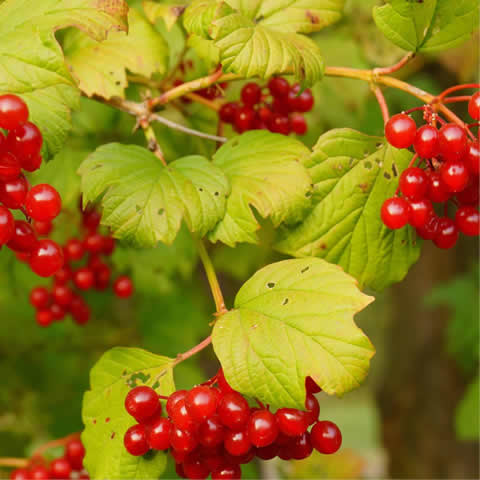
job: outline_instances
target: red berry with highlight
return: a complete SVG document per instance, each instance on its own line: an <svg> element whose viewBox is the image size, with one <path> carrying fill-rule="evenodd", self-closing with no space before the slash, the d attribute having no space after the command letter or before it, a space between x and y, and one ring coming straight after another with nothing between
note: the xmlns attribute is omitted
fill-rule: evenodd
<svg viewBox="0 0 480 480"><path fill-rule="evenodd" d="M441 217L438 221L437 229L435 237L433 240L436 246L443 249L449 249L453 247L456 243L458 239L459 233L454 221L447 217Z"/></svg>
<svg viewBox="0 0 480 480"><path fill-rule="evenodd" d="M137 424L129 428L126 432L124 438L124 445L128 453L134 456L141 456L147 453L150 449L147 439L147 435L145 426L141 424Z"/></svg>
<svg viewBox="0 0 480 480"><path fill-rule="evenodd" d="M29 300L32 306L37 309L44 309L48 308L51 302L51 298L49 292L45 287L36 287L31 290Z"/></svg>
<svg viewBox="0 0 480 480"><path fill-rule="evenodd" d="M468 169L473 175L479 176L480 172L480 145L479 141L475 141L468 144L467 152L465 156L465 161Z"/></svg>
<svg viewBox="0 0 480 480"><path fill-rule="evenodd" d="M428 196L431 201L437 203L442 203L448 200L451 195L441 177L440 172L430 172L429 177Z"/></svg>
<svg viewBox="0 0 480 480"><path fill-rule="evenodd" d="M35 317L37 324L42 327L46 327L50 325L54 320L53 312L49 309L46 310L38 310Z"/></svg>
<svg viewBox="0 0 480 480"><path fill-rule="evenodd" d="M125 276L119 276L115 281L113 287L115 295L120 298L127 298L131 296L133 292L133 285L132 281L129 277Z"/></svg>
<svg viewBox="0 0 480 480"><path fill-rule="evenodd" d="M13 216L9 210L3 206L0 205L0 245L3 245L7 243L12 239L15 234L15 222Z"/></svg>
<svg viewBox="0 0 480 480"><path fill-rule="evenodd" d="M219 469L212 471L211 476L212 480L234 480L241 479L241 466L237 465L232 464L232 465L225 466Z"/></svg>
<svg viewBox="0 0 480 480"><path fill-rule="evenodd" d="M459 207L456 213L455 220L456 225L459 230L465 235L470 236L478 236L480 233L480 215L478 209L470 206Z"/></svg>
<svg viewBox="0 0 480 480"><path fill-rule="evenodd" d="M248 83L242 88L241 95L242 102L247 106L253 106L260 102L261 96L261 89L258 84L252 82Z"/></svg>
<svg viewBox="0 0 480 480"><path fill-rule="evenodd" d="M433 240L436 236L438 229L439 223L439 219L433 212L432 215L428 218L424 224L418 227L416 231L419 236L425 240Z"/></svg>
<svg viewBox="0 0 480 480"><path fill-rule="evenodd" d="M65 448L65 456L74 470L81 470L83 467L83 460L85 456L85 449L80 439L73 439L68 442Z"/></svg>
<svg viewBox="0 0 480 480"><path fill-rule="evenodd" d="M468 111L471 118L475 120L480 120L480 92L475 92L477 93L473 94L468 104Z"/></svg>
<svg viewBox="0 0 480 480"><path fill-rule="evenodd" d="M273 113L269 120L268 125L269 130L274 133L278 133L284 135L288 135L290 132L290 122L288 116L278 113Z"/></svg>
<svg viewBox="0 0 480 480"><path fill-rule="evenodd" d="M19 158L21 158L38 155L40 152L43 142L42 134L36 125L27 121L9 132L7 139L7 143L11 152Z"/></svg>
<svg viewBox="0 0 480 480"><path fill-rule="evenodd" d="M416 135L416 125L414 120L406 114L401 113L393 116L389 119L385 127L385 135L389 144L399 149L408 148L415 142Z"/></svg>
<svg viewBox="0 0 480 480"><path fill-rule="evenodd" d="M280 431L286 435L294 437L299 436L306 432L309 425L308 420L308 414L302 411L296 409L288 408L283 408L278 410L275 414L276 421Z"/></svg>
<svg viewBox="0 0 480 480"><path fill-rule="evenodd" d="M30 224L22 220L16 220L14 233L7 245L11 249L18 252L30 252L34 249L38 242L34 230Z"/></svg>
<svg viewBox="0 0 480 480"><path fill-rule="evenodd" d="M72 471L72 468L69 462L66 458L60 458L52 461L50 465L50 474L54 480L55 479L62 480L69 479Z"/></svg>
<svg viewBox="0 0 480 480"><path fill-rule="evenodd" d="M409 201L410 209L409 220L409 224L416 228L422 227L434 212L433 207L431 203L428 199L422 199L418 200L413 200Z"/></svg>
<svg viewBox="0 0 480 480"><path fill-rule="evenodd" d="M172 426L169 436L170 443L172 448L177 451L187 453L192 452L197 447L198 443L194 433L189 430L182 430L176 426Z"/></svg>
<svg viewBox="0 0 480 480"><path fill-rule="evenodd" d="M409 219L409 215L410 207L408 203L404 198L397 197L393 197L386 200L383 204L381 210L381 218L383 222L388 228L393 229L398 229L404 227L408 223Z"/></svg>
<svg viewBox="0 0 480 480"><path fill-rule="evenodd" d="M238 456L246 454L250 450L252 446L252 442L249 438L249 435L245 429L241 431L226 431L224 438L224 447L227 452L234 456Z"/></svg>
<svg viewBox="0 0 480 480"><path fill-rule="evenodd" d="M246 131L251 129L255 118L255 112L252 108L247 106L243 106L238 109L235 113L234 124L235 129L238 133L242 133Z"/></svg>
<svg viewBox="0 0 480 480"><path fill-rule="evenodd" d="M170 430L172 426L171 422L166 418L157 415L154 419L149 422L148 427L148 442L151 448L155 450L167 450L170 446Z"/></svg>
<svg viewBox="0 0 480 480"><path fill-rule="evenodd" d="M218 413L223 424L232 430L240 430L244 428L250 416L250 408L248 403L242 395L232 391L223 395L218 406Z"/></svg>
<svg viewBox="0 0 480 480"><path fill-rule="evenodd" d="M211 417L216 411L218 402L218 398L211 388L204 386L197 386L188 392L185 400L185 404L189 414L197 421L203 421Z"/></svg>
<svg viewBox="0 0 480 480"><path fill-rule="evenodd" d="M46 221L51 220L59 214L61 209L61 198L57 191L51 186L47 184L40 184L31 188L27 194L25 200L25 207L28 215L35 220Z"/></svg>
<svg viewBox="0 0 480 480"><path fill-rule="evenodd" d="M279 77L273 77L268 83L268 87L270 92L273 97L282 98L286 97L288 95L290 88L288 81L286 79Z"/></svg>
<svg viewBox="0 0 480 480"><path fill-rule="evenodd" d="M449 160L443 164L440 170L440 173L442 181L446 187L450 192L459 192L464 190L467 185L469 181L469 173L467 169L466 164L461 160Z"/></svg>
<svg viewBox="0 0 480 480"><path fill-rule="evenodd" d="M305 408L307 415L307 420L309 425L310 425L317 421L320 413L320 407L318 401L312 393L307 393L306 398L305 404Z"/></svg>
<svg viewBox="0 0 480 480"><path fill-rule="evenodd" d="M248 427L248 433L250 440L255 447L264 447L274 442L278 435L279 431L275 417L272 413L267 410L254 411L249 420Z"/></svg>
<svg viewBox="0 0 480 480"><path fill-rule="evenodd" d="M214 415L199 425L198 432L198 436L200 444L206 447L214 447L222 443L224 438L225 430L223 425L218 416Z"/></svg>
<svg viewBox="0 0 480 480"><path fill-rule="evenodd" d="M219 116L221 120L222 121L226 123L232 124L234 122L235 118L236 111L237 111L239 107L237 103L235 102L229 102L224 104L223 104L219 111Z"/></svg>
<svg viewBox="0 0 480 480"><path fill-rule="evenodd" d="M15 156L8 152L0 153L0 181L7 181L15 179L20 175L21 171L21 167L20 163Z"/></svg>
<svg viewBox="0 0 480 480"><path fill-rule="evenodd" d="M413 145L416 153L422 158L426 159L430 159L438 155L438 141L439 135L438 131L434 126L428 125L423 125L417 130L415 140Z"/></svg>
<svg viewBox="0 0 480 480"><path fill-rule="evenodd" d="M0 128L11 130L26 122L29 114L27 105L19 96L11 94L0 95Z"/></svg>
<svg viewBox="0 0 480 480"><path fill-rule="evenodd" d="M328 421L321 421L316 423L312 429L310 436L311 442L314 448L322 454L332 454L338 451L342 442L342 436L339 429L335 423Z"/></svg>
<svg viewBox="0 0 480 480"><path fill-rule="evenodd" d="M138 386L129 391L125 399L125 408L129 414L139 422L143 422L153 416L153 415L161 412L161 406L158 395L151 387L145 386Z"/></svg>
<svg viewBox="0 0 480 480"><path fill-rule="evenodd" d="M461 160L466 151L467 147L467 136L465 130L458 125L453 123L443 125L439 132L439 152L445 160Z"/></svg>
<svg viewBox="0 0 480 480"><path fill-rule="evenodd" d="M94 272L90 269L86 267L82 267L73 273L73 281L76 287L81 290L88 290L92 288L94 284L95 280Z"/></svg>
<svg viewBox="0 0 480 480"><path fill-rule="evenodd" d="M399 183L400 189L404 196L408 197L409 199L418 200L424 197L427 191L428 187L428 178L425 172L421 169L417 167L410 167L403 171L400 177Z"/></svg>
<svg viewBox="0 0 480 480"><path fill-rule="evenodd" d="M18 178L4 182L0 182L0 200L4 205L6 207L12 209L20 209L23 205L29 188L28 183L26 179L22 174Z"/></svg>
<svg viewBox="0 0 480 480"><path fill-rule="evenodd" d="M62 250L56 243L48 239L42 239L32 251L29 262L32 271L38 275L44 277L48 277L56 273L63 265L64 260Z"/></svg>

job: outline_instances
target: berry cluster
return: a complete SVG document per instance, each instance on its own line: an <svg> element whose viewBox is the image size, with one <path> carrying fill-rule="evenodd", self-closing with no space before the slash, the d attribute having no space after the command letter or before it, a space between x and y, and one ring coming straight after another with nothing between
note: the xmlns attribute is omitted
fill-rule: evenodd
<svg viewBox="0 0 480 480"><path fill-rule="evenodd" d="M470 131L456 124L444 122L440 129L436 129L435 122L441 120L425 106L425 118L430 122L417 129L415 121L405 113L397 114L390 118L385 127L385 133L388 143L397 148L408 148L413 146L415 154L411 164L401 175L399 181L399 190L402 195L386 199L381 208L381 217L384 224L391 229L397 229L409 224L416 228L417 233L421 238L433 241L438 248L450 249L456 244L460 232L468 236L476 236L480 234L479 194L480 148L478 139L474 139ZM470 116L475 120L480 120L480 91L471 97L468 107ZM455 205L456 211L454 219L447 217L448 204ZM442 216L436 214L433 203L444 204ZM418 166L413 165L418 159Z"/></svg>
<svg viewBox="0 0 480 480"><path fill-rule="evenodd" d="M12 471L10 475L10 480L64 480L72 478L80 480L87 480L89 477L83 466L83 461L85 454L85 449L80 439L76 438L69 441L65 446L63 456L52 461L48 464L46 460L42 457L35 456L30 460L28 468L20 468Z"/></svg>
<svg viewBox="0 0 480 480"><path fill-rule="evenodd" d="M65 259L65 265L54 274L51 291L44 287L34 287L30 294L30 302L36 310L36 321L40 326L45 327L56 321L62 321L69 312L76 323L80 325L86 324L90 317L90 308L80 293L87 291L93 288L100 291L106 290L110 286L111 267L105 260L112 255L115 247L115 240L109 235L103 235L98 231L101 216L93 207L82 212L83 238L70 238L63 247L63 255ZM120 298L129 298L133 292L133 283L129 277L123 275L116 278L113 284L113 290L115 295Z"/></svg>
<svg viewBox="0 0 480 480"><path fill-rule="evenodd" d="M29 113L27 105L18 96L8 94L0 96L0 128L9 132L5 137L0 129L0 247L5 245L17 253L27 256L31 270L41 277L51 276L63 266L62 251L56 243L48 239L38 239L36 230L27 221L14 219L11 210L20 210L28 220L32 219L39 224L39 230L45 230L47 224L59 214L61 207L61 199L57 191L49 184L41 184L31 187L22 171L32 172L38 169L42 163L41 150L43 139L38 127L28 120Z"/></svg>
<svg viewBox="0 0 480 480"><path fill-rule="evenodd" d="M334 423L327 421L318 421L320 406L314 394L321 390L311 378L307 378L305 411L288 408L282 408L273 413L262 405L252 408L242 395L231 388L220 369L215 377L205 384L195 387L188 391L178 390L168 397L160 397L152 388L145 386L134 387L127 395L125 401L125 409L138 423L127 430L124 437L125 448L132 455L138 456L146 454L150 450L169 450L176 463L176 469L179 477L191 479L205 479L210 475L213 480L241 478L241 464L250 463L256 456L266 461L278 457L284 460L301 460L310 456L314 448L325 455L335 453L340 447L342 440L341 432ZM166 416L162 416L161 398L166 398Z"/></svg>
<svg viewBox="0 0 480 480"><path fill-rule="evenodd" d="M312 92L308 89L301 91L300 85L296 84L291 86L285 78L275 77L269 81L267 86L263 88L256 83L252 82L245 85L241 92L241 102L230 102L223 104L219 112L219 117L223 122L231 124L239 134L249 130L267 129L272 132L287 135L294 133L298 135L304 135L307 131L307 122L302 114L312 110L314 103Z"/></svg>

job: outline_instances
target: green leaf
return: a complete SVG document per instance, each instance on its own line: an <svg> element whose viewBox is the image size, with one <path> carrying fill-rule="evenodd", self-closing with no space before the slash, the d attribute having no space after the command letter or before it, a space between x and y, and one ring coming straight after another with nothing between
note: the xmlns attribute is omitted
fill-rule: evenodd
<svg viewBox="0 0 480 480"><path fill-rule="evenodd" d="M319 138L308 164L314 182L313 209L301 224L283 232L276 248L280 251L296 257L316 256L341 266L359 281L361 288L365 286L378 290L403 279L411 265L418 260L420 249L414 231L409 227L393 231L384 226L380 218L380 211L383 201L394 194L398 183L398 176L407 166L412 156L407 150L398 150L384 143L382 138L368 136L350 129L337 129L328 132Z"/></svg>
<svg viewBox="0 0 480 480"><path fill-rule="evenodd" d="M164 39L146 19L139 13L135 9L131 8L128 15L129 27L128 34L124 32L112 32L106 40L102 42L95 41L83 33L77 30L71 30L67 33L64 43L64 49L67 63L73 76L77 81L80 89L88 96L98 95L108 99L114 96L124 98L124 91L128 84L126 70L149 78L155 73L164 74L168 63L168 50Z"/></svg>
<svg viewBox="0 0 480 480"><path fill-rule="evenodd" d="M388 0L386 5L373 7L373 17L378 27L388 39L398 46L409 51L418 51L428 53L444 50L458 45L467 40L478 27L479 19L479 5L478 0L460 0L453 2L449 0L425 0L421 2L408 0Z"/></svg>
<svg viewBox="0 0 480 480"><path fill-rule="evenodd" d="M92 369L90 375L90 390L85 393L83 402L82 417L85 427L82 438L87 451L84 464L91 477L97 479L135 479L158 478L166 467L166 455L162 452L152 452L142 457L131 456L125 449L123 439L126 430L137 422L126 411L124 405L125 397L130 389L142 384L150 386L163 395L170 395L175 389L172 370L174 359L156 355L141 349L117 347L106 352Z"/></svg>
<svg viewBox="0 0 480 480"><path fill-rule="evenodd" d="M165 167L155 155L143 147L113 143L100 147L84 161L79 170L82 180L82 189L84 202L94 202L105 192L101 202L103 208L102 223L110 227L116 237L139 246L155 246L159 241L169 244L175 239L183 218L191 232L196 232L203 237L224 215L229 188L228 181L220 169L201 156L191 156L180 158Z"/></svg>
<svg viewBox="0 0 480 480"><path fill-rule="evenodd" d="M60 150L71 127L70 109L77 107L80 94L65 64L62 52L54 36L54 31L74 25L99 42L105 38L109 29L126 29L127 4L122 0L40 0L33 2L26 0L5 0L0 6L0 93L8 92L17 94L25 100L29 107L31 120L38 125L44 137L44 155L49 157Z"/></svg>
<svg viewBox="0 0 480 480"><path fill-rule="evenodd" d="M355 280L337 266L315 258L284 260L270 265L259 271L242 286L235 299L235 308L219 318L213 330L213 346L224 370L226 378L233 388L273 406L304 408L305 396L305 376L311 376L326 393L340 395L359 386L367 374L370 359L374 354L374 349L369 340L354 323L352 316L373 301L373 297L366 296L358 290Z"/></svg>
<svg viewBox="0 0 480 480"><path fill-rule="evenodd" d="M477 377L468 387L456 410L455 421L456 432L458 437L462 440L472 441L477 440L480 436L480 425L479 402L478 400L480 396L480 377Z"/></svg>
<svg viewBox="0 0 480 480"><path fill-rule="evenodd" d="M317 31L339 20L343 8L344 0L269 0L261 2L257 0L231 0L227 2L219 0L194 0L184 13L184 25L188 32L212 41L219 50L221 63L225 72L231 72L248 77L257 76L263 78L267 78L275 74L292 73L307 87L322 78L324 67L322 57L317 45L305 36L298 34Z"/></svg>
<svg viewBox="0 0 480 480"><path fill-rule="evenodd" d="M167 3L159 3L152 1L143 1L143 7L145 14L150 22L154 24L160 18L164 20L167 30L170 31L173 27L186 8L185 4L177 2Z"/></svg>
<svg viewBox="0 0 480 480"><path fill-rule="evenodd" d="M261 131L252 131L232 139L222 146L214 155L214 164L223 170L231 185L231 194L227 201L226 214L210 235L211 242L221 241L232 247L238 242L258 243L258 238L256 232L260 227L253 212L252 207L264 218L270 218L275 227L284 222L293 223L302 219L311 202L311 178L300 162L310 155L308 149L298 140L280 135Z"/></svg>

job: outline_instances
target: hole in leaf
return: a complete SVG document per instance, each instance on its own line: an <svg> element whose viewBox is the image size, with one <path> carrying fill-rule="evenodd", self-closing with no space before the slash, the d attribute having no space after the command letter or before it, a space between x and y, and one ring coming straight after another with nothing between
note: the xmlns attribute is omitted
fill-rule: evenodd
<svg viewBox="0 0 480 480"><path fill-rule="evenodd" d="M401 242L402 245L405 245L406 244L406 240L404 238Z"/></svg>
<svg viewBox="0 0 480 480"><path fill-rule="evenodd" d="M373 165L371 161L365 161L364 163L364 167L369 170L372 169Z"/></svg>
<svg viewBox="0 0 480 480"><path fill-rule="evenodd" d="M115 83L118 87L119 85L120 87L121 83L120 81L116 81Z"/></svg>
<svg viewBox="0 0 480 480"><path fill-rule="evenodd" d="M217 191L215 192L214 193L215 196L219 196L219 192Z"/></svg>
<svg viewBox="0 0 480 480"><path fill-rule="evenodd" d="M394 176L397 177L398 175L398 171L397 167L395 163L392 163L392 171Z"/></svg>
<svg viewBox="0 0 480 480"><path fill-rule="evenodd" d="M268 282L267 284L267 288L271 289L275 287L275 283L273 282Z"/></svg>
<svg viewBox="0 0 480 480"><path fill-rule="evenodd" d="M301 273L304 273L308 271L310 267L308 266L304 268L301 270Z"/></svg>
<svg viewBox="0 0 480 480"><path fill-rule="evenodd" d="M283 306L288 304L289 300L288 298L285 298L282 303Z"/></svg>
<svg viewBox="0 0 480 480"><path fill-rule="evenodd" d="M137 213L143 212L141 211L143 210L141 206L137 205L135 206L136 212Z"/></svg>
<svg viewBox="0 0 480 480"><path fill-rule="evenodd" d="M307 197L305 198L310 198L313 194L311 191L307 191L305 195Z"/></svg>
<svg viewBox="0 0 480 480"><path fill-rule="evenodd" d="M160 384L158 380L152 385L152 389L157 390L155 389L159 388Z"/></svg>
<svg viewBox="0 0 480 480"><path fill-rule="evenodd" d="M164 208L160 208L157 213L158 215L162 215L165 211Z"/></svg>
<svg viewBox="0 0 480 480"><path fill-rule="evenodd" d="M380 142L376 144L376 148L378 149L382 147L383 145L384 144Z"/></svg>
<svg viewBox="0 0 480 480"><path fill-rule="evenodd" d="M203 192L203 188L201 187L200 186L198 190L201 192Z"/></svg>
<svg viewBox="0 0 480 480"><path fill-rule="evenodd" d="M384 172L384 175L385 179L389 180L391 179L391 175L387 172Z"/></svg>

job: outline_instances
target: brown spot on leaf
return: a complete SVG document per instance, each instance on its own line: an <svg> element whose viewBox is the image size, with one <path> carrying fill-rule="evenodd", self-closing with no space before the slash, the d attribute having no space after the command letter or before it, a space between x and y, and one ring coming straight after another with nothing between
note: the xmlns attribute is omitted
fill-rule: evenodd
<svg viewBox="0 0 480 480"><path fill-rule="evenodd" d="M366 183L361 183L360 185L359 183L359 188L361 189L363 193L366 193L368 189L369 185Z"/></svg>
<svg viewBox="0 0 480 480"><path fill-rule="evenodd" d="M309 10L305 10L307 11L305 12L307 17L312 24L319 24L320 22L320 20L318 16L314 14Z"/></svg>
<svg viewBox="0 0 480 480"><path fill-rule="evenodd" d="M114 432L113 431L110 437L112 440L115 438L116 433Z"/></svg>
<svg viewBox="0 0 480 480"><path fill-rule="evenodd" d="M110 419L110 417L106 417L105 422L108 423L109 423Z"/></svg>
<svg viewBox="0 0 480 480"><path fill-rule="evenodd" d="M327 249L327 245L324 243L323 242L320 246L320 247L322 250L326 250Z"/></svg>
<svg viewBox="0 0 480 480"><path fill-rule="evenodd" d="M187 6L172 6L171 9L172 14L177 17L178 17L185 11L186 7Z"/></svg>

